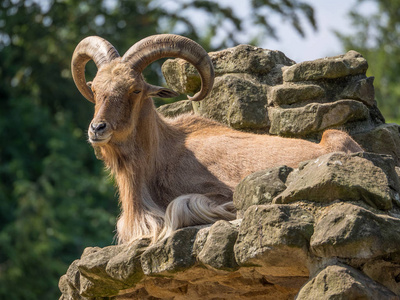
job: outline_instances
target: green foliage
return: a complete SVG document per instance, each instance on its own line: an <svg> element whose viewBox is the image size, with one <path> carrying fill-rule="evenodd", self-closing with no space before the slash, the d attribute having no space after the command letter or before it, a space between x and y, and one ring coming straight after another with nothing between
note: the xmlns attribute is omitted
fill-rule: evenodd
<svg viewBox="0 0 400 300"><path fill-rule="evenodd" d="M400 2L391 0L376 0L370 1L358 0L356 5L350 14L356 33L349 35L337 33L343 44L347 50L353 49L361 53L367 60L369 64L369 69L368 74L375 77L374 84L379 107L383 114L388 120L400 122L400 87L398 83L400 76ZM362 13L362 9L363 5L371 4L372 1L378 9L376 12L369 14Z"/></svg>
<svg viewBox="0 0 400 300"><path fill-rule="evenodd" d="M112 188L107 182L107 178L102 171L102 166L95 161L88 151L82 131L73 127L68 113L59 113L53 116L45 108L36 106L30 98L11 99L11 107L0 116L2 130L0 134L0 139L10 145L1 149L0 186L1 193L0 208L0 261L2 269L0 276L0 298L9 299L37 299L38 295L43 299L50 299L57 295L57 279L66 269L68 265L84 247L92 245L105 245L111 242L117 209Z"/></svg>
<svg viewBox="0 0 400 300"><path fill-rule="evenodd" d="M70 61L74 48L80 40L89 35L99 35L108 40L123 53L133 44L140 39L156 33L172 32L186 35L198 41L209 50L226 47L237 43L235 33L243 31L243 23L232 10L213 1L174 1L175 8L167 10L162 1L150 0L123 1L110 0L2 0L0 6L0 129L0 299L56 299L59 295L57 284L60 276L65 273L69 264L78 257L86 246L104 246L113 242L115 220L119 210L115 190L100 161L96 160L91 147L86 141L86 130L93 113L93 106L79 94L71 78ZM315 24L312 8L296 0L274 1L260 1L250 2L255 13L250 23L264 27L264 33L273 34L273 27L266 17L272 13L276 13L292 22L295 29L302 33L297 12L304 13L311 24ZM155 63L146 70L145 77L154 84L161 82L159 64ZM192 24L193 14L204 16L209 22L207 27L199 28ZM88 64L88 77L93 77L96 71L93 64ZM221 31L225 31L225 37L219 40L214 39ZM223 25L227 22L234 25L225 30Z"/></svg>

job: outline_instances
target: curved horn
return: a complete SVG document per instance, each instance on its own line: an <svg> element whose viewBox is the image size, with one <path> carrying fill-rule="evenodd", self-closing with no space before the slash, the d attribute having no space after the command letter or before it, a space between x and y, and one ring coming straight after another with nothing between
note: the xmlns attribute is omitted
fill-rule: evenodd
<svg viewBox="0 0 400 300"><path fill-rule="evenodd" d="M75 83L78 89L83 96L89 101L94 102L94 98L93 94L91 90L87 85L85 77L85 66L88 61L93 60L95 63L98 69L104 64L107 63L120 56L116 49L114 48L112 44L107 41L106 40L96 36L91 36L82 40L77 46L74 51L71 63L72 76Z"/></svg>
<svg viewBox="0 0 400 300"><path fill-rule="evenodd" d="M201 90L192 97L187 97L193 101L200 101L208 95L212 88L214 81L214 68L208 53L197 43L185 37L171 34L159 34L143 39L132 46L123 56L122 61L131 63L131 68L140 73L151 63L159 59L167 57L173 57L185 59L195 67L199 73L201 78Z"/></svg>

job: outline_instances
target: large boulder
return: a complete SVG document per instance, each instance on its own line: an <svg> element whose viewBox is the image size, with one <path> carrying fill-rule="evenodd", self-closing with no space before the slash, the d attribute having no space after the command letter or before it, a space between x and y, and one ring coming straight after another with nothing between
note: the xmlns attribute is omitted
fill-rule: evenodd
<svg viewBox="0 0 400 300"><path fill-rule="evenodd" d="M327 129L339 127L352 122L368 120L369 116L368 108L360 102L353 100L343 99L330 103L311 103L301 107L287 108L276 107L269 110L269 116L271 124L269 133L285 136L302 137L310 136L316 132L321 132Z"/></svg>
<svg viewBox="0 0 400 300"><path fill-rule="evenodd" d="M157 274L165 274L177 272L189 268L195 264L195 257L191 255L194 241L198 228L194 227L189 228L184 228L174 232L171 236L162 242L147 248L140 258L143 271L146 275Z"/></svg>
<svg viewBox="0 0 400 300"><path fill-rule="evenodd" d="M259 273L275 277L308 277L308 271L307 264L309 240L313 234L314 228L314 218L312 214L301 208L292 206L282 205L258 205L249 207L244 215L235 247L235 253L239 264L244 266L249 265L260 267Z"/></svg>
<svg viewBox="0 0 400 300"><path fill-rule="evenodd" d="M270 73L274 73L276 67L289 66L294 64L295 62L285 56L282 52L264 49L248 45L241 45L216 52L208 53L213 63L216 77L226 74L249 74L263 76ZM162 65L162 71L169 87L181 93L194 93L200 89L201 81L196 70L191 64L184 60L180 59L168 60ZM273 80L282 80L278 79L273 78Z"/></svg>
<svg viewBox="0 0 400 300"><path fill-rule="evenodd" d="M341 203L331 206L328 210L321 212L320 220L316 224L310 244L312 253L317 256L324 257L337 257L346 258L369 259L388 255L400 252L400 219L383 214L377 214L372 211L350 203Z"/></svg>
<svg viewBox="0 0 400 300"><path fill-rule="evenodd" d="M211 118L236 129L261 130L267 130L269 127L269 120L267 115L266 100L266 92L263 85L248 78L245 74L227 74L220 77L217 77L211 94L202 101L193 103L193 109L195 113Z"/></svg>
<svg viewBox="0 0 400 300"><path fill-rule="evenodd" d="M400 167L400 125L391 123L393 124L383 124L372 129L373 130L361 132L353 135L354 139L363 146L364 150L371 152L391 155L395 161L396 165Z"/></svg>
<svg viewBox="0 0 400 300"><path fill-rule="evenodd" d="M392 157L368 153L347 154L341 153L332 153L321 156L317 159L303 163L297 172L292 173L289 184L283 192L273 199L273 203L290 203L300 200L307 200L324 203L334 201L338 199L345 201L362 201L375 208L386 210L391 209L394 202L398 202L400 198L400 184L395 169L395 165Z"/></svg>
<svg viewBox="0 0 400 300"><path fill-rule="evenodd" d="M291 105L296 103L300 103L312 101L317 101L325 98L326 91L319 85L315 84L304 84L288 83L284 85L278 85L270 89L270 91L268 94L268 104L272 106L286 106Z"/></svg>
<svg viewBox="0 0 400 300"><path fill-rule="evenodd" d="M361 54L355 51L350 51L344 55L337 56L328 58L324 58L312 61L308 61L297 64L285 69L283 76L284 80L288 82L311 81L342 78L347 76L364 74L368 68L368 64Z"/></svg>
<svg viewBox="0 0 400 300"><path fill-rule="evenodd" d="M202 248L197 257L199 262L200 262L207 266L220 270L234 270L238 268L238 265L235 256L234 251L234 247L238 234L238 227L233 224L226 221L218 221L211 227L208 233L208 236Z"/></svg>
<svg viewBox="0 0 400 300"><path fill-rule="evenodd" d="M288 176L293 170L292 168L285 166L280 166L269 170L259 171L249 175L240 182L235 189L233 197L233 202L238 212L238 217L242 217L245 211L252 205L268 204L272 203L273 199L281 193L287 188L286 181Z"/></svg>
<svg viewBox="0 0 400 300"><path fill-rule="evenodd" d="M303 287L295 299L300 300L318 299L335 300L362 299L370 300L381 299L394 300L400 298L388 289L372 280L367 276L361 272L351 267L343 265L331 265L322 270Z"/></svg>

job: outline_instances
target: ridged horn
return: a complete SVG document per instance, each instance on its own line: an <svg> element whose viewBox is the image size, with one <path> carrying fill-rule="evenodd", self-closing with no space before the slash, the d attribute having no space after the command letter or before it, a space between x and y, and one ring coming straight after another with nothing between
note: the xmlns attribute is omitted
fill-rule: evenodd
<svg viewBox="0 0 400 300"><path fill-rule="evenodd" d="M97 36L90 36L82 40L77 46L74 51L71 63L72 76L75 83L78 89L83 96L88 100L94 103L95 102L93 94L91 90L87 85L85 77L85 66L88 61L93 60L95 63L98 69L104 64L108 63L114 59L120 56L116 49L113 46L113 45L104 39Z"/></svg>
<svg viewBox="0 0 400 300"><path fill-rule="evenodd" d="M196 68L200 75L201 79L201 90L192 97L187 97L193 101L200 101L208 95L212 88L214 81L214 68L208 53L197 43L185 37L171 34L162 34L158 35L154 35L141 40L133 45L122 57L122 61L130 63L133 70L140 73L151 63L159 59L168 57L181 58L189 62Z"/></svg>

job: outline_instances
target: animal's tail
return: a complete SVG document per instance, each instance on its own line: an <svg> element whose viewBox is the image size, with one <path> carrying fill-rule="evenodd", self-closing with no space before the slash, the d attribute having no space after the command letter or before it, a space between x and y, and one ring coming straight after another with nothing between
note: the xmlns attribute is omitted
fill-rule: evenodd
<svg viewBox="0 0 400 300"><path fill-rule="evenodd" d="M173 231L183 227L196 225L211 224L218 220L234 220L236 217L236 211L231 201L224 204L217 204L206 196L199 194L186 194L188 195L183 195L173 200L168 206L166 210L164 227L158 238L158 241L164 239L171 235Z"/></svg>

